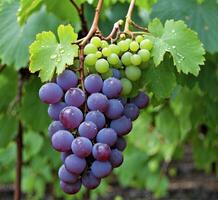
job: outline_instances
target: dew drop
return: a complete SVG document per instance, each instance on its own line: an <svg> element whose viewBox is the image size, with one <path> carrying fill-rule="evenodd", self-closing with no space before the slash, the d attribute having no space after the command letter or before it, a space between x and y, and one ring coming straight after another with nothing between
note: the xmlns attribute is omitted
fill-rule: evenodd
<svg viewBox="0 0 218 200"><path fill-rule="evenodd" d="M57 54L54 54L49 57L52 59L53 59L57 58Z"/></svg>
<svg viewBox="0 0 218 200"><path fill-rule="evenodd" d="M60 52L62 54L66 51L63 49L61 49Z"/></svg>
<svg viewBox="0 0 218 200"><path fill-rule="evenodd" d="M174 45L171 47L174 49L177 47Z"/></svg>
<svg viewBox="0 0 218 200"><path fill-rule="evenodd" d="M172 33L175 33L175 30L173 28Z"/></svg>

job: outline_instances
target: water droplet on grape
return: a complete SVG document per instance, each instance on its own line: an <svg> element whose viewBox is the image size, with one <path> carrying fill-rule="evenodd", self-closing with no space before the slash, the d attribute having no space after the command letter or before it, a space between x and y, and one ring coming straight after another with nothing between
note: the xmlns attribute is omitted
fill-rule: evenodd
<svg viewBox="0 0 218 200"><path fill-rule="evenodd" d="M62 54L66 51L63 49L61 49L60 52Z"/></svg>
<svg viewBox="0 0 218 200"><path fill-rule="evenodd" d="M49 57L52 59L53 59L57 58L57 54L53 54Z"/></svg>

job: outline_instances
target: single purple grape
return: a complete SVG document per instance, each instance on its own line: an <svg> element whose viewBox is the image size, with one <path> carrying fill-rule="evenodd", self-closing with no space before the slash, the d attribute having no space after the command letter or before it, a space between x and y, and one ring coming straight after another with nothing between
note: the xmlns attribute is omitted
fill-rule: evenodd
<svg viewBox="0 0 218 200"><path fill-rule="evenodd" d="M54 120L59 120L59 115L62 109L66 107L67 106L66 103L62 102L61 102L54 104L50 104L48 108L48 113L50 117Z"/></svg>
<svg viewBox="0 0 218 200"><path fill-rule="evenodd" d="M95 137L97 134L98 130L96 124L91 121L85 121L81 123L78 129L78 132L80 136L85 137L91 139L95 138Z"/></svg>
<svg viewBox="0 0 218 200"><path fill-rule="evenodd" d="M39 91L39 96L41 101L47 104L53 104L58 103L61 99L63 95L63 92L60 86L55 83L47 83L43 85L42 86Z"/></svg>
<svg viewBox="0 0 218 200"><path fill-rule="evenodd" d="M110 147L109 146L109 145L101 143L97 143L93 146L92 153L93 157L97 160L102 161L108 161L110 157L111 151Z"/></svg>
<svg viewBox="0 0 218 200"><path fill-rule="evenodd" d="M103 94L104 94L109 98L118 98L122 90L122 86L121 81L115 78L111 77L112 78L109 78L104 81L102 90Z"/></svg>
<svg viewBox="0 0 218 200"><path fill-rule="evenodd" d="M102 78L98 75L96 74L92 74L88 76L85 79L84 84L86 91L90 93L90 94L100 92L102 90L103 84Z"/></svg>
<svg viewBox="0 0 218 200"><path fill-rule="evenodd" d="M112 68L113 77L119 79L121 79L121 74L119 70L118 69Z"/></svg>
<svg viewBox="0 0 218 200"><path fill-rule="evenodd" d="M88 112L85 118L85 121L90 121L96 124L96 125L99 131L101 129L105 126L106 120L104 114L98 111L91 111L89 112Z"/></svg>
<svg viewBox="0 0 218 200"><path fill-rule="evenodd" d="M85 94L81 89L77 88L71 88L66 92L65 97L65 101L67 105L72 106L79 107L84 104L85 100L86 99Z"/></svg>
<svg viewBox="0 0 218 200"><path fill-rule="evenodd" d="M72 184L65 183L64 181L60 181L60 184L61 188L65 193L70 194L74 194L78 192L79 192L79 191L81 187L81 180L78 180L76 183Z"/></svg>
<svg viewBox="0 0 218 200"><path fill-rule="evenodd" d="M48 130L49 137L52 137L54 133L60 130L66 130L66 129L60 121L54 121L49 125Z"/></svg>
<svg viewBox="0 0 218 200"><path fill-rule="evenodd" d="M115 129L109 128L105 128L101 129L98 133L96 137L96 141L100 143L104 143L109 145L110 146L114 145L116 143L117 137L117 133L113 130Z"/></svg>
<svg viewBox="0 0 218 200"><path fill-rule="evenodd" d="M88 189L94 189L96 188L100 185L101 179L96 177L91 171L87 171L82 177L82 184Z"/></svg>
<svg viewBox="0 0 218 200"><path fill-rule="evenodd" d="M124 151L125 149L127 144L125 139L122 137L118 137L118 138L115 144L115 148L119 149L117 150Z"/></svg>
<svg viewBox="0 0 218 200"><path fill-rule="evenodd" d="M72 184L76 182L77 182L78 178L78 175L70 173L70 171L69 173L63 164L59 169L58 174L59 177L61 181L64 181L66 183Z"/></svg>
<svg viewBox="0 0 218 200"><path fill-rule="evenodd" d="M116 119L122 116L124 109L124 108L122 104L119 100L115 99L111 99L110 101L109 99L109 103L108 108L105 114L108 117L106 118L112 119Z"/></svg>
<svg viewBox="0 0 218 200"><path fill-rule="evenodd" d="M132 103L129 103L125 105L124 110L124 115L128 118L132 120L130 121L133 121L138 118L139 114L139 109L136 105Z"/></svg>
<svg viewBox="0 0 218 200"><path fill-rule="evenodd" d="M117 168L118 167L123 163L123 157L122 152L116 149L113 149L111 152L110 158L110 162L113 168Z"/></svg>
<svg viewBox="0 0 218 200"><path fill-rule="evenodd" d="M143 92L140 92L137 96L131 99L130 102L133 103L140 109L147 107L149 103L149 99L148 95Z"/></svg>
<svg viewBox="0 0 218 200"><path fill-rule="evenodd" d="M91 168L91 170L95 177L96 176L98 178L103 178L107 176L111 173L112 169L111 163L107 161L106 162L98 161L97 160L93 162Z"/></svg>

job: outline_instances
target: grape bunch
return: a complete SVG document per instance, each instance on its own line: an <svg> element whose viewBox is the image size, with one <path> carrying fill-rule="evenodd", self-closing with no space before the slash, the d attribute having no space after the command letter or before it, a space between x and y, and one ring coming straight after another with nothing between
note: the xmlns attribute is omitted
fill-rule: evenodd
<svg viewBox="0 0 218 200"><path fill-rule="evenodd" d="M147 64L150 59L151 55L150 51L151 51L153 47L153 43L148 39L141 35L137 35L134 40L129 38L125 39L120 39L115 43L109 45L107 41L103 40L96 36L91 39L90 43L87 44L84 49L84 54L86 55L84 63L88 73L100 73L103 79L113 76L120 80L122 85L122 95L127 96L135 96L138 91L133 89L138 89L139 82L142 77L142 71L146 68Z"/></svg>
<svg viewBox="0 0 218 200"><path fill-rule="evenodd" d="M135 71L128 72L127 68L135 68L132 63L136 63L139 55L141 59L145 59L144 54L140 55L140 51L143 50L143 46L136 48L134 45L135 41L130 43L126 40L116 45L110 45L105 41L101 41L98 37L93 37L90 43L86 45L84 52L86 56L84 61L88 71L84 81L80 84L78 74L70 69L66 69L63 73L58 76L54 82L45 83L39 90L39 96L42 102L49 104L48 110L48 114L53 121L48 128L48 132L51 139L51 144L56 151L61 152L61 156L62 164L59 169L58 174L60 181L60 186L65 193L70 194L74 194L78 192L82 185L88 189L95 189L100 183L102 178L106 177L111 173L113 169L119 167L123 161L122 151L126 148L126 141L124 137L132 130L132 123L139 115L140 109L144 108L148 105L149 99L147 95L143 92L137 92L136 96L130 98L129 96L132 77L136 77ZM123 62L128 62L128 58L132 62L131 66L127 66L120 68L116 66L123 65ZM129 52L129 45L136 53L136 49L141 48L135 55ZM125 69L125 77L124 79L121 70ZM147 56L150 55L148 50L144 49ZM110 70L113 74L106 75ZM124 50L128 52L122 54ZM127 53L131 54L131 56L126 54ZM108 56L106 60L105 56ZM136 68L140 70L138 66Z"/></svg>

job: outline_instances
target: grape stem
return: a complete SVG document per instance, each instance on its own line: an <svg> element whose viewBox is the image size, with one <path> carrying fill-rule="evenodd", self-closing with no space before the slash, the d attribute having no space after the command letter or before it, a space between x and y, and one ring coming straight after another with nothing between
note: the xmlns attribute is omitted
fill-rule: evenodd
<svg viewBox="0 0 218 200"><path fill-rule="evenodd" d="M135 0L131 0L131 2L127 13L126 18L124 29L124 33L125 33L132 36L132 34L129 28L130 25L132 20L131 19L135 3Z"/></svg>
<svg viewBox="0 0 218 200"><path fill-rule="evenodd" d="M84 14L84 4L81 4L81 6L78 6L76 2L74 1L76 0L70 0L70 1L75 8L79 16L81 22L82 28L82 36L85 36L88 32L87 22Z"/></svg>
<svg viewBox="0 0 218 200"><path fill-rule="evenodd" d="M120 20L115 23L111 32L108 36L103 39L107 40L111 40L111 42L112 42L118 39L118 38L121 33L120 29L123 23L123 20ZM117 37L113 38L115 34L117 35L115 36Z"/></svg>

